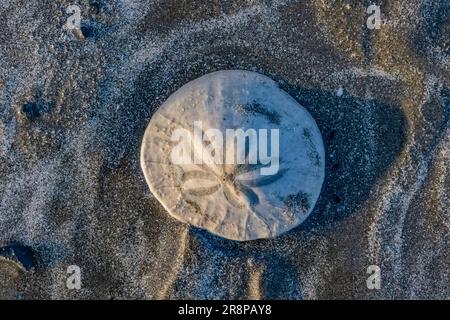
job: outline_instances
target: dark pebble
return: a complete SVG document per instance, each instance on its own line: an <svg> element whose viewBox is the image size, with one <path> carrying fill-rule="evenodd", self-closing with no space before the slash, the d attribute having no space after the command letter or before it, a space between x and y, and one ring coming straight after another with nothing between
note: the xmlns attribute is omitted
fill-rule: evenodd
<svg viewBox="0 0 450 320"><path fill-rule="evenodd" d="M30 270L34 267L35 263L34 255L33 251L30 247L18 244L12 244L7 246L0 248L0 256L6 258L22 265L26 270Z"/></svg>
<svg viewBox="0 0 450 320"><path fill-rule="evenodd" d="M22 112L30 119L34 119L40 117L45 113L50 112L52 108L52 106L50 103L42 101L37 101L39 102L26 102L22 107Z"/></svg>

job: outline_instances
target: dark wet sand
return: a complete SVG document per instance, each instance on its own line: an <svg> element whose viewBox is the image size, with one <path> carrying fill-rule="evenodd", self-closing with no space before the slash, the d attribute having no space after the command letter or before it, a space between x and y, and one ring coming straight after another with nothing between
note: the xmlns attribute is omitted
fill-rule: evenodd
<svg viewBox="0 0 450 320"><path fill-rule="evenodd" d="M62 28L69 16L64 10L72 1L35 1L5 0L0 3L0 186L0 247L14 243L32 249L34 268L27 272L16 263L0 259L0 297L27 299L154 299L171 298L205 299L254 298L279 299L312 299L449 298L450 172L446 171L450 161L450 5L448 1L407 0L379 2L385 22L380 30L367 30L365 9L373 1L250 1L183 1L177 0L134 1L130 0L82 1L82 29L76 35ZM322 132L327 152L326 179L318 204L306 223L277 239L239 243L225 240L173 220L149 192L138 162L142 135L154 111L180 86L204 74L223 69L243 69L259 72L273 78L312 114ZM79 265L82 272L82 290L66 289L67 266ZM381 290L367 290L367 266L380 265L382 277ZM343 96L335 95L343 87Z"/></svg>

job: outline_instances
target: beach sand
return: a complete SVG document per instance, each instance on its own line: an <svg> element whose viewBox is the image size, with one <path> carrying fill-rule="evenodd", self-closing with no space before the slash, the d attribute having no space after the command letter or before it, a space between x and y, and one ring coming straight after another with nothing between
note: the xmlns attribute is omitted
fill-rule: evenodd
<svg viewBox="0 0 450 320"><path fill-rule="evenodd" d="M383 23L380 29L368 30L366 9L373 1L205 0L147 0L77 1L81 10L81 31L65 30L70 1L1 0L0 7L0 207L0 247L11 245L30 248L34 268L22 269L20 261L0 260L0 298L30 299L397 299L426 298L449 299L450 174L447 170L450 158L450 3L446 1L412 0L380 1ZM321 130L326 150L326 174L322 193L311 216L297 228L275 239L244 242L232 242L174 220L151 194L140 167L139 153L144 131L156 109L182 85L205 74L224 69L252 70L270 77L310 112ZM69 265L79 265L82 277L81 290L69 290L66 285ZM381 289L369 290L366 284L370 264L381 267Z"/></svg>

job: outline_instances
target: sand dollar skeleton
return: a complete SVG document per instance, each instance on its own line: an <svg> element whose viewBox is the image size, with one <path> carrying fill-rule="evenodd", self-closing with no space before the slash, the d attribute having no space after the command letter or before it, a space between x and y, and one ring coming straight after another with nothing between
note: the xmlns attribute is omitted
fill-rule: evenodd
<svg viewBox="0 0 450 320"><path fill-rule="evenodd" d="M171 215L179 220L207 230L222 237L239 241L275 237L302 223L311 212L319 196L324 178L324 148L320 131L310 114L272 80L254 72L231 70L211 73L188 83L172 95L154 114L147 128L143 139L141 153L141 166L151 191Z"/></svg>

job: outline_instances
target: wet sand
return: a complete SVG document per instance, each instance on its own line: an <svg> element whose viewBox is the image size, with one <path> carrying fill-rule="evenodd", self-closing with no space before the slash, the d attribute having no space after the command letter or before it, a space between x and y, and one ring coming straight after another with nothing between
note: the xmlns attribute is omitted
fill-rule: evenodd
<svg viewBox="0 0 450 320"><path fill-rule="evenodd" d="M274 0L220 1L133 0L81 1L81 31L76 34L62 28L70 15L65 12L71 1L35 1L5 0L0 3L0 214L0 248L13 244L31 249L33 269L21 269L20 264L0 257L0 297L26 299L319 299L450 298L449 275L450 175L447 171L450 158L450 17L448 1L379 1L384 22L380 30L369 30L366 25L368 1L278 1ZM269 76L311 113L321 130L326 150L326 179L314 213L300 226L279 238L240 243L226 240L173 220L150 193L139 164L139 151L144 131L156 109L182 85L205 74L222 69L245 69ZM67 290L67 266L78 265L83 273L81 290ZM372 264L381 267L381 290L368 290L366 269Z"/></svg>

